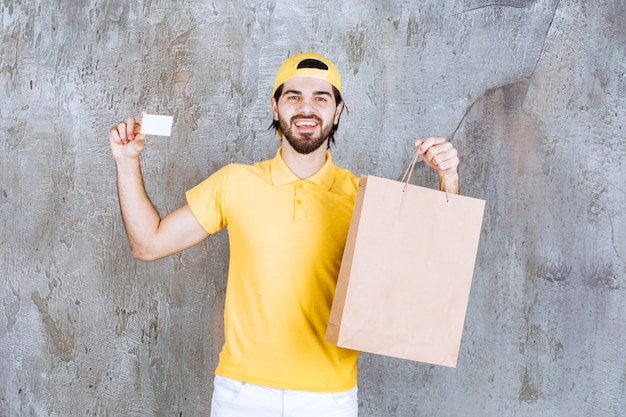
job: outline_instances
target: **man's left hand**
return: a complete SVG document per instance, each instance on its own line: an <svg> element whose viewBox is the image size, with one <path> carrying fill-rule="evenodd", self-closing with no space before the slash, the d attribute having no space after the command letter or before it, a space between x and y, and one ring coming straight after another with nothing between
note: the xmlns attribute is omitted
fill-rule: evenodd
<svg viewBox="0 0 626 417"><path fill-rule="evenodd" d="M439 176L440 184L440 189L452 193L459 194L459 179L458 172L459 160L456 148L444 137L436 136L431 136L424 140L418 139L415 143L415 147L427 165L436 170Z"/></svg>

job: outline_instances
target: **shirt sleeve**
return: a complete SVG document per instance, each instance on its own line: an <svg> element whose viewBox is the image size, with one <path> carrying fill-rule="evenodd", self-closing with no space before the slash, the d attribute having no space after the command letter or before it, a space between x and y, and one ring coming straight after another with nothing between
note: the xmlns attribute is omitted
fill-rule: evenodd
<svg viewBox="0 0 626 417"><path fill-rule="evenodd" d="M200 224L207 233L212 234L220 230L227 225L227 210L226 199L228 188L227 186L231 165L225 166L194 187L186 192L186 196L187 202L192 212Z"/></svg>

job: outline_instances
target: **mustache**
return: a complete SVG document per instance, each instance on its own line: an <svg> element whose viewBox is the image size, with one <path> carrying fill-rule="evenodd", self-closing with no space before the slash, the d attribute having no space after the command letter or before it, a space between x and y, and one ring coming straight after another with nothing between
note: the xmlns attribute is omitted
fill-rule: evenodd
<svg viewBox="0 0 626 417"><path fill-rule="evenodd" d="M294 115L290 120L290 123L294 123L296 119L310 119L315 120L318 124L323 125L322 120L319 116L310 114L305 114L301 113L301 114Z"/></svg>

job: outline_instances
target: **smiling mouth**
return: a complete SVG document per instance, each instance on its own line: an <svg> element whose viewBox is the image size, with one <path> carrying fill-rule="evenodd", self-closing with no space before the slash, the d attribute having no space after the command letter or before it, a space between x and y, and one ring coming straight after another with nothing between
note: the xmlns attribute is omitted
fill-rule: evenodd
<svg viewBox="0 0 626 417"><path fill-rule="evenodd" d="M311 131L315 129L322 124L322 120L315 115L298 114L293 116L291 120L294 126L299 130L303 132Z"/></svg>
<svg viewBox="0 0 626 417"><path fill-rule="evenodd" d="M295 125L298 127L302 127L306 128L309 127L313 127L317 126L318 123L315 121L311 119L307 119L309 120L302 120L295 122Z"/></svg>

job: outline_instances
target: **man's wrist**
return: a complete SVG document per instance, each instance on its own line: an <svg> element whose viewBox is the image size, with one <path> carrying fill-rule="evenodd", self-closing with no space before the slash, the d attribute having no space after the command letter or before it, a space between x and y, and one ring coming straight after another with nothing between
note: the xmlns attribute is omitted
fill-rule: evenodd
<svg viewBox="0 0 626 417"><path fill-rule="evenodd" d="M440 191L446 191L450 193L459 194L459 178L458 171L454 170L453 172L448 172L444 171L439 173Z"/></svg>
<svg viewBox="0 0 626 417"><path fill-rule="evenodd" d="M139 167L139 158L137 157L134 158L130 157L121 157L115 159L116 169L117 167L118 172L136 172Z"/></svg>

